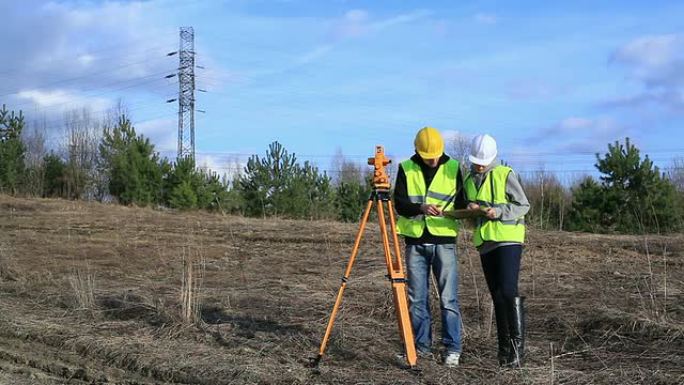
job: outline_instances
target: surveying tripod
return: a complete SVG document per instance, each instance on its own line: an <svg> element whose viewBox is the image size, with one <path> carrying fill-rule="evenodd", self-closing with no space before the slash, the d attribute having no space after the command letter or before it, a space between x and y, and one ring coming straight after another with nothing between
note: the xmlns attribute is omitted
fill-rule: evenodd
<svg viewBox="0 0 684 385"><path fill-rule="evenodd" d="M311 360L310 365L315 368L319 363L326 349L337 313L341 304L343 294L348 282L355 259L358 253L360 242L374 202L377 203L378 217L388 275L392 287L397 318L408 365L413 369L416 365L417 359L412 328L409 315L406 288L406 278L401 259L398 238L395 228L395 218L392 203L390 197L390 186L389 177L385 169L386 165L390 164L391 160L385 157L383 146L376 146L374 158L368 158L368 164L374 166L373 187L369 199L362 217L351 255L347 265L325 333L317 356ZM388 232L383 203L386 203L390 229Z"/></svg>

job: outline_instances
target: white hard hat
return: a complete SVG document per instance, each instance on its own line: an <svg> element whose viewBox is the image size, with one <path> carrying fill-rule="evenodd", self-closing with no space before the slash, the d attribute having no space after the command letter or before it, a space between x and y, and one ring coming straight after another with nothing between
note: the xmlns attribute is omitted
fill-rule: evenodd
<svg viewBox="0 0 684 385"><path fill-rule="evenodd" d="M474 138L471 145L471 155L469 155L469 160L474 164L485 166L487 166L493 162L497 155L497 147L496 142L493 137L487 134L479 135Z"/></svg>

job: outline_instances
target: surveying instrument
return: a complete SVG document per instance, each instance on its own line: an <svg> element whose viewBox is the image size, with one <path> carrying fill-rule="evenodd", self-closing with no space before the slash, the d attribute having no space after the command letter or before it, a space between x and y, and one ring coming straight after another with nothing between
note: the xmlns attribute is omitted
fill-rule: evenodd
<svg viewBox="0 0 684 385"><path fill-rule="evenodd" d="M399 329L403 342L407 363L410 368L416 368L417 358L413 333L409 314L406 290L406 277L402 263L395 223L394 209L390 197L390 181L385 166L391 163L391 160L385 157L383 146L376 146L374 158L368 158L368 164L374 167L373 184L369 199L362 217L351 255L348 262L325 333L321 343L318 355L310 360L310 366L316 368L324 354L331 334L335 319L342 301L342 297L348 281L373 204L377 203L377 212L388 275L387 276L391 283ZM385 216L385 203L389 222L389 232Z"/></svg>

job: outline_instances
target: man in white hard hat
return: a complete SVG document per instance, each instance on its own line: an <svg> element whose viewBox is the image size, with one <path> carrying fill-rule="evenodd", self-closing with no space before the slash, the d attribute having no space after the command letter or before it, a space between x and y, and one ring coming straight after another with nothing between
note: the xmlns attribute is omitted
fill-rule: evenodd
<svg viewBox="0 0 684 385"><path fill-rule="evenodd" d="M525 229L524 216L529 210L529 203L518 177L509 166L497 165L497 146L495 140L490 135L484 134L473 138L469 159L472 164L470 173L463 182L470 209L482 209L486 215L477 219L477 224L473 234L473 241L480 254L482 267L494 305L497 330L499 366L518 367L523 365L525 338L525 325L523 299L518 292L518 282L523 243L525 239Z"/></svg>
<svg viewBox="0 0 684 385"><path fill-rule="evenodd" d="M432 270L437 278L442 324L442 343L445 349L444 364L450 367L458 366L461 352L461 317L458 296L458 263L455 246L459 222L442 214L445 208L464 208L467 204L463 190L461 168L458 161L444 154L444 142L439 132L431 127L425 127L418 132L414 141L415 154L409 159L401 162L395 183L394 200L398 215L397 232L404 237L408 282L408 292L412 326L418 355L424 358L432 357L432 330L429 300L430 275Z"/></svg>

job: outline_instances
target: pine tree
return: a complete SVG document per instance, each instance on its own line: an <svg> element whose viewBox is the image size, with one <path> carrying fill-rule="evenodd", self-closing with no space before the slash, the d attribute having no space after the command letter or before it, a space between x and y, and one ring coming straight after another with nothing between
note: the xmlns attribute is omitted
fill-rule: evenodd
<svg viewBox="0 0 684 385"><path fill-rule="evenodd" d="M276 206L279 207L281 212L290 217L311 219L334 218L334 191L332 187L330 178L327 175L319 173L318 168L307 162L302 165L296 164L285 188L281 191L276 202Z"/></svg>
<svg viewBox="0 0 684 385"><path fill-rule="evenodd" d="M200 171L201 183L198 187L197 191L198 201L198 207L212 211L219 211L223 212L228 211L233 211L234 199L235 194L231 193L229 183L221 179L217 174L203 171Z"/></svg>
<svg viewBox="0 0 684 385"><path fill-rule="evenodd" d="M681 219L682 211L677 192L670 180L665 177L647 156L642 160L638 148L627 138L624 145L618 142L608 145L608 151L602 158L597 154L596 168L602 173L600 188L594 181L583 183L575 192L572 217L573 227L580 229L599 229L605 231L634 232L665 232L676 231L682 227Z"/></svg>
<svg viewBox="0 0 684 385"><path fill-rule="evenodd" d="M270 144L266 156L262 158L257 155L252 156L248 161L243 174L238 179L239 188L245 204L245 214L249 216L266 216L284 214L279 211L282 198L282 192L287 186L294 173L296 157L288 153L282 145L276 141Z"/></svg>
<svg viewBox="0 0 684 385"><path fill-rule="evenodd" d="M177 185L171 190L168 203L170 207L174 208L185 209L192 209L197 208L198 202L198 198L194 188L189 180L184 180L179 184Z"/></svg>
<svg viewBox="0 0 684 385"><path fill-rule="evenodd" d="M337 213L337 219L346 222L358 222L370 194L370 188L366 185L361 184L358 180L350 180L348 181L340 181L337 186L335 192L335 206Z"/></svg>
<svg viewBox="0 0 684 385"><path fill-rule="evenodd" d="M123 204L134 204L143 206L162 202L163 196L163 175L170 169L170 165L159 157L150 141L142 135L137 135L130 121L126 116L122 115L119 119L118 123L113 129L105 128L102 140L99 147L101 163L100 168L107 172L109 193L116 198Z"/></svg>
<svg viewBox="0 0 684 385"><path fill-rule="evenodd" d="M196 169L193 158L187 157L188 158L179 159L167 173L164 179L164 186L165 195L164 202L172 208L187 209L195 208L220 211L227 210L232 212L234 209L230 201L234 198L229 192L229 184L223 181L215 174L205 171Z"/></svg>
<svg viewBox="0 0 684 385"><path fill-rule="evenodd" d="M265 157L251 156L243 173L238 180L238 187L244 203L245 214L252 216L268 216L273 215L294 218L301 218L314 219L334 217L334 194L330 178L326 175L319 172L318 168L307 162L302 165L298 164L295 155L289 153L277 140L270 145Z"/></svg>
<svg viewBox="0 0 684 385"><path fill-rule="evenodd" d="M606 229L611 223L604 218L603 209L605 198L604 191L599 183L591 177L586 177L577 187L572 190L573 196L572 208L569 214L568 224L571 230L594 232L599 232L603 229Z"/></svg>
<svg viewBox="0 0 684 385"><path fill-rule="evenodd" d="M11 194L15 194L19 191L20 184L24 176L25 166L24 160L25 152L25 148L21 138L21 134L25 124L23 115L21 111L16 115L14 111L9 112L4 104L0 110L0 192L6 192Z"/></svg>
<svg viewBox="0 0 684 385"><path fill-rule="evenodd" d="M43 197L66 197L66 184L65 180L66 168L66 163L57 155L51 152L43 158L44 166Z"/></svg>

